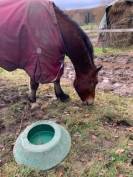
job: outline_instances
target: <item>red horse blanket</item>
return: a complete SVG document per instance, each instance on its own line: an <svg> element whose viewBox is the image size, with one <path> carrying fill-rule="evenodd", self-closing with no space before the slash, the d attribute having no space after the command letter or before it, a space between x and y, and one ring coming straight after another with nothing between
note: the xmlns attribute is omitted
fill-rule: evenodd
<svg viewBox="0 0 133 177"><path fill-rule="evenodd" d="M42 83L47 83L52 82L61 77L63 72L64 56L64 45L59 28L56 18L53 6L53 3L47 0L1 0L0 3L0 67L1 67L9 71L12 71L18 68L23 69L27 72L29 76L37 82Z"/></svg>

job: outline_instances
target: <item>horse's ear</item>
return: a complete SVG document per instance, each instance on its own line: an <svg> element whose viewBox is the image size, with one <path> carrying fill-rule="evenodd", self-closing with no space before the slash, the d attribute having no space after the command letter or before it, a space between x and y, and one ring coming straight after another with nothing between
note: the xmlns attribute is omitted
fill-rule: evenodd
<svg viewBox="0 0 133 177"><path fill-rule="evenodd" d="M96 69L97 74L100 70L101 70L103 66L102 65Z"/></svg>

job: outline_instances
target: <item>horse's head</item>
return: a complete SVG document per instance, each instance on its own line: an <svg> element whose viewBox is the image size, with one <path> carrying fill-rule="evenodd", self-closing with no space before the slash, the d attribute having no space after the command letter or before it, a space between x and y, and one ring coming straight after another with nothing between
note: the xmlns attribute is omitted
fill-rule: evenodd
<svg viewBox="0 0 133 177"><path fill-rule="evenodd" d="M76 76L74 83L75 90L76 90L79 96L83 102L89 105L93 104L94 102L95 94L95 90L96 86L98 83L98 72L101 70L102 66L99 67L99 68L91 70L88 73L84 74L83 74Z"/></svg>

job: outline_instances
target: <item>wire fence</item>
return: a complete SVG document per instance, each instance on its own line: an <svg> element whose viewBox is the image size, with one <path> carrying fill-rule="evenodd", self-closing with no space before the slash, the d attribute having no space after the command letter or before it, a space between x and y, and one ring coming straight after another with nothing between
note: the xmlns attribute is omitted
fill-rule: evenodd
<svg viewBox="0 0 133 177"><path fill-rule="evenodd" d="M86 29L85 31L86 33L90 38L92 42L95 47L101 47L105 53L107 47L108 48L110 47L115 48L127 48L131 46L133 46L133 28L130 28L126 29Z"/></svg>

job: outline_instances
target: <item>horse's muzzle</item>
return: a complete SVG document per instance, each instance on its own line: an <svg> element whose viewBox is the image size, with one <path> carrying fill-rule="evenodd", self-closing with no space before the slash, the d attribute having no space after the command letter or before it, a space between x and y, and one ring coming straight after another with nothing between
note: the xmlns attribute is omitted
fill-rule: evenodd
<svg viewBox="0 0 133 177"><path fill-rule="evenodd" d="M83 101L84 106L85 105L89 105L87 106L95 104L94 103L94 98L90 98L85 101Z"/></svg>

